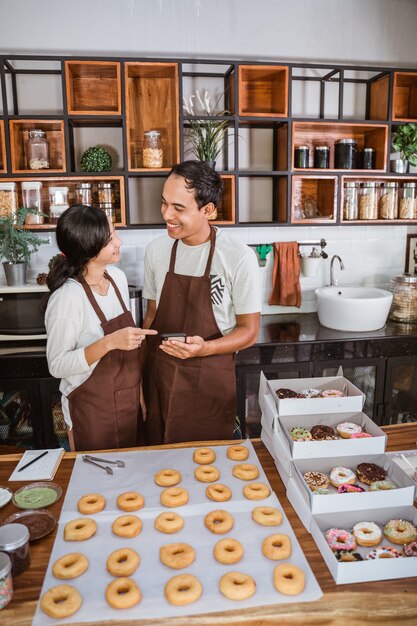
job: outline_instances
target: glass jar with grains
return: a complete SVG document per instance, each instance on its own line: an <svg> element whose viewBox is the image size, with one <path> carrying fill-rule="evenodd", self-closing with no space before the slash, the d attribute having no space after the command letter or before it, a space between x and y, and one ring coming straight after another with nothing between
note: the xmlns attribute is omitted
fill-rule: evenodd
<svg viewBox="0 0 417 626"><path fill-rule="evenodd" d="M380 191L380 195L378 207L379 209L379 219L397 219L398 215L398 183L392 181L381 184Z"/></svg>
<svg viewBox="0 0 417 626"><path fill-rule="evenodd" d="M343 220L358 220L358 206L359 184L358 182L350 181L346 181L344 185L343 215Z"/></svg>
<svg viewBox="0 0 417 626"><path fill-rule="evenodd" d="M162 168L163 164L164 156L161 142L160 131L154 130L150 130L144 133L143 156L143 168Z"/></svg>
<svg viewBox="0 0 417 626"><path fill-rule="evenodd" d="M87 206L92 206L93 202L92 185L90 182L79 182L81 183L76 183L75 187L76 203L81 204Z"/></svg>
<svg viewBox="0 0 417 626"><path fill-rule="evenodd" d="M364 220L374 220L378 218L378 199L379 183L375 182L363 182L360 188L359 195L359 219Z"/></svg>
<svg viewBox="0 0 417 626"><path fill-rule="evenodd" d="M404 182L399 192L399 219L417 219L417 200L416 189L417 185L413 182Z"/></svg>
<svg viewBox="0 0 417 626"><path fill-rule="evenodd" d="M391 282L391 290L393 293L393 298L388 318L390 321L410 324L417 324L417 275L403 274L394 277Z"/></svg>
<svg viewBox="0 0 417 626"><path fill-rule="evenodd" d="M115 204L115 188L113 182L101 182L97 184L97 190L98 202L99 204L106 203Z"/></svg>
<svg viewBox="0 0 417 626"><path fill-rule="evenodd" d="M50 165L49 156L49 145L46 136L46 132L41 129L33 129L29 131L29 138L26 144L26 149L27 165L28 169L36 170L45 169L49 169Z"/></svg>
<svg viewBox="0 0 417 626"><path fill-rule="evenodd" d="M0 182L0 217L7 217L11 215L16 216L18 201L16 183L14 182Z"/></svg>

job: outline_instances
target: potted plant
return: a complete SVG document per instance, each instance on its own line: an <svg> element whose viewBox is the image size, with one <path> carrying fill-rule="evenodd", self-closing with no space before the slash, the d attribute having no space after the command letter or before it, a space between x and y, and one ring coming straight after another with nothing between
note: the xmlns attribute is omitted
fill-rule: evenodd
<svg viewBox="0 0 417 626"><path fill-rule="evenodd" d="M107 150L100 146L93 146L95 147L90 147L81 155L80 166L81 171L90 173L93 172L102 172L111 170L112 164L112 158Z"/></svg>
<svg viewBox="0 0 417 626"><path fill-rule="evenodd" d="M228 127L228 120L204 119L193 119L194 117L203 116L206 118L211 117L224 116L228 115L229 111L225 110L218 111L218 105L223 94L220 95L212 108L210 102L211 99L206 89L203 99L197 89L196 94L192 94L188 99L183 98L183 108L185 116L193 116L188 118L188 125L185 129L185 134L189 141L189 151L193 153L199 160L207 162L210 166L214 168L217 159L222 150L224 138ZM196 99L200 107L195 109L194 100Z"/></svg>
<svg viewBox="0 0 417 626"><path fill-rule="evenodd" d="M23 228L25 218L28 213L33 213L38 214L39 212L34 209L28 208L18 208L15 214L10 213L9 215L0 217L0 257L3 261L3 266L5 271L7 284L10 286L26 285L26 273L31 254L39 249L40 245L48 242L42 239L32 232Z"/></svg>
<svg viewBox="0 0 417 626"><path fill-rule="evenodd" d="M396 151L401 153L401 159L396 159L392 161L392 166L397 173L406 173L408 170L408 164L415 166L417 165L417 124L408 123L398 127L392 139L392 148Z"/></svg>

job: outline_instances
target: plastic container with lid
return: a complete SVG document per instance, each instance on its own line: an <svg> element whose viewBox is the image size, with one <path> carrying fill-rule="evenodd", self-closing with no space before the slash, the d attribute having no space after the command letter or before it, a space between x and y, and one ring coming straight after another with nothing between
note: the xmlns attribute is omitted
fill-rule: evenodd
<svg viewBox="0 0 417 626"><path fill-rule="evenodd" d="M17 187L15 182L0 182L0 217L7 217L10 215L16 215L18 204Z"/></svg>
<svg viewBox="0 0 417 626"><path fill-rule="evenodd" d="M163 166L164 155L161 142L160 131L156 130L149 130L144 133L143 156L143 168L162 168Z"/></svg>
<svg viewBox="0 0 417 626"><path fill-rule="evenodd" d="M335 169L357 169L357 141L353 138L344 138L339 140L335 144Z"/></svg>
<svg viewBox="0 0 417 626"><path fill-rule="evenodd" d="M390 321L407 324L417 324L417 275L405 274L394 276L391 282L391 290L393 293L393 298L388 317Z"/></svg>
<svg viewBox="0 0 417 626"><path fill-rule="evenodd" d="M301 145L295 147L294 152L294 168L309 168L309 145Z"/></svg>
<svg viewBox="0 0 417 626"><path fill-rule="evenodd" d="M412 182L404 182L402 186L399 191L399 219L417 219L417 187L416 183Z"/></svg>
<svg viewBox="0 0 417 626"><path fill-rule="evenodd" d="M68 187L64 186L60 187L49 187L49 196L50 200L49 213L50 217L49 219L50 223L55 224L57 223L59 218L66 209L69 208L68 199Z"/></svg>
<svg viewBox="0 0 417 626"><path fill-rule="evenodd" d="M314 168L325 169L329 168L330 150L329 146L325 145L320 146L316 146L314 150Z"/></svg>
<svg viewBox="0 0 417 626"><path fill-rule="evenodd" d="M10 557L12 568L12 574L13 578L18 576L28 569L30 565L29 538L30 537L28 528L24 524L15 523L11 524L6 524L0 527L0 552L4 552Z"/></svg>
<svg viewBox="0 0 417 626"><path fill-rule="evenodd" d="M49 145L47 140L45 131L41 129L33 129L29 131L29 138L26 144L26 149L27 165L28 169L34 170L49 169L50 165L49 156Z"/></svg>
<svg viewBox="0 0 417 626"><path fill-rule="evenodd" d="M379 183L370 181L362 183L359 192L359 219L364 220L374 220L378 218L378 203Z"/></svg>
<svg viewBox="0 0 417 626"><path fill-rule="evenodd" d="M350 181L346 181L344 185L343 215L343 220L358 220L358 208L359 186L359 182Z"/></svg>
<svg viewBox="0 0 417 626"><path fill-rule="evenodd" d="M398 215L398 183L390 181L380 185L380 194L378 206L379 218L382 219L397 219Z"/></svg>
<svg viewBox="0 0 417 626"><path fill-rule="evenodd" d="M27 181L21 183L23 204L23 207L34 209L42 213L43 208L42 191L42 183L37 181ZM44 224L44 216L41 214L33 214L31 213L26 216L25 221L26 224Z"/></svg>
<svg viewBox="0 0 417 626"><path fill-rule="evenodd" d="M4 608L11 600L13 596L13 583L11 571L12 567L11 561L9 556L5 552L0 552L0 609Z"/></svg>

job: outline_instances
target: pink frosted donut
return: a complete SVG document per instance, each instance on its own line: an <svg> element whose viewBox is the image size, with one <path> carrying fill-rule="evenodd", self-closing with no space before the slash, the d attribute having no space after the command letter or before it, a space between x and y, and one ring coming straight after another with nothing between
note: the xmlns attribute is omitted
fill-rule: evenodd
<svg viewBox="0 0 417 626"><path fill-rule="evenodd" d="M358 424L351 422L344 422L336 425L336 430L340 437L345 438L351 438L354 434L362 433L362 428Z"/></svg>
<svg viewBox="0 0 417 626"><path fill-rule="evenodd" d="M355 537L350 533L343 529L331 528L326 531L324 535L327 542L332 551L343 550L353 550L356 548L356 544Z"/></svg>
<svg viewBox="0 0 417 626"><path fill-rule="evenodd" d="M358 485L347 484L343 484L338 487L338 492L340 493L344 493L363 492L366 490Z"/></svg>
<svg viewBox="0 0 417 626"><path fill-rule="evenodd" d="M366 556L366 560L372 560L384 558L397 558L402 555L394 548L389 546L381 546L369 552Z"/></svg>
<svg viewBox="0 0 417 626"><path fill-rule="evenodd" d="M328 389L321 392L321 396L324 398L331 397L344 397L344 393L341 391L334 389Z"/></svg>
<svg viewBox="0 0 417 626"><path fill-rule="evenodd" d="M360 433L355 433L350 436L350 438L354 439L363 438L368 438L372 437L372 435L368 433L362 432L358 432Z"/></svg>

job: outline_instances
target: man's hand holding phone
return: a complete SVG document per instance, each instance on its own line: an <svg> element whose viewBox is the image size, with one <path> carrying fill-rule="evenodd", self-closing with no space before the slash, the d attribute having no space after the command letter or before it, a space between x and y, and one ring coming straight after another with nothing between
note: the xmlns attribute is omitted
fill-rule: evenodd
<svg viewBox="0 0 417 626"><path fill-rule="evenodd" d="M160 333L161 340L160 349L170 355L180 359L186 359L204 355L204 351L205 341L200 336L188 336L184 333Z"/></svg>

